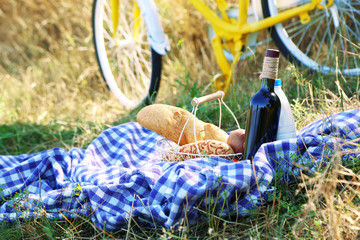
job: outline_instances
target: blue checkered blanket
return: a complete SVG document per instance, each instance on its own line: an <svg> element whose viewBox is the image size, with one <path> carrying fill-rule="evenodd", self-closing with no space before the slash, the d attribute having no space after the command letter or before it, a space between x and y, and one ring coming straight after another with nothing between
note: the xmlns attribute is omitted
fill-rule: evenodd
<svg viewBox="0 0 360 240"><path fill-rule="evenodd" d="M202 211L211 208L212 213L219 215L236 214L243 217L251 210L264 203L268 192L273 191L275 175L280 169L285 181L297 176L306 168L315 172L320 165L325 164L327 160L337 148L355 150L355 144L346 144L346 141L353 141L360 137L360 110L356 109L329 116L313 123L298 132L297 138L263 144L255 156L253 164L249 161L232 162L219 158L207 158L195 159L177 163L162 162L156 151L155 143L163 137L132 122L107 129L89 145L87 149L74 148L69 151L57 148L33 154L26 154L14 156L0 156L0 221L16 221L26 218L46 217L53 218L65 217L72 218L82 215L89 216L98 227L114 230L124 227L130 219L146 224L157 223L169 228L179 225L185 217L190 226L206 215ZM344 159L350 159L354 154L344 155Z"/></svg>

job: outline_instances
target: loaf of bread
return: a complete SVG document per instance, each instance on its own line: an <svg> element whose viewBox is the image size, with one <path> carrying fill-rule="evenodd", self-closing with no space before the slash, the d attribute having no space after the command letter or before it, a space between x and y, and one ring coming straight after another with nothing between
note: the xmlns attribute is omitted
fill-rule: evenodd
<svg viewBox="0 0 360 240"><path fill-rule="evenodd" d="M176 143L179 143L180 146L195 142L194 127L194 120L195 122L195 127L196 141L211 140L217 140L225 143L227 142L228 134L218 127L210 123L206 123L198 119L188 111L181 108L163 104L154 104L147 106L140 110L137 115L137 120L140 125L153 131ZM179 142L179 140L182 129L183 133ZM187 122L185 129L184 127L186 122Z"/></svg>
<svg viewBox="0 0 360 240"><path fill-rule="evenodd" d="M229 136L227 133L218 127L210 123L205 123L204 126L205 135L204 140L217 140L222 142L227 143Z"/></svg>
<svg viewBox="0 0 360 240"><path fill-rule="evenodd" d="M232 148L226 143L220 141L214 140L205 140L194 143L187 144L180 147L178 149L174 148L167 152L163 155L163 159L167 161L177 162L195 158L202 156L213 155L219 155L226 158L226 156L224 155L235 154ZM200 151L200 156L198 155Z"/></svg>

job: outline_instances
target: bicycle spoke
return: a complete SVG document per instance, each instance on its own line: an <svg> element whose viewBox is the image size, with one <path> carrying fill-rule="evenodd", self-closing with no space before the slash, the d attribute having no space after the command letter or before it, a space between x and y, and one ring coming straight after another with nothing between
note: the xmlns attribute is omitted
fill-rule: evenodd
<svg viewBox="0 0 360 240"><path fill-rule="evenodd" d="M316 38L318 31L320 30L321 24L318 24L316 29L314 33L313 33L310 41L306 50L305 54L308 55L310 50L311 46L313 46L313 44Z"/></svg>
<svg viewBox="0 0 360 240"><path fill-rule="evenodd" d="M339 32L340 36L340 38L339 36L341 43L342 50L343 64L341 64L347 68L348 66L349 68L345 54L346 48L345 46L346 44L343 39L344 34L341 29L343 27L340 27L340 34ZM339 11L340 21L345 21L345 19L342 11ZM346 37L350 37L349 32L346 25L343 25L345 29L346 35Z"/></svg>
<svg viewBox="0 0 360 240"><path fill-rule="evenodd" d="M319 70L324 73L330 72L335 73L339 70L343 73L350 75L360 75L359 64L359 56L355 54L359 53L360 27L360 4L359 0L353 1L339 0L335 0L334 5L327 9L316 9L309 12L311 21L307 24L303 24L300 20L296 21L292 19L283 22L275 26L272 36L277 42L278 46L283 49L284 53L306 66L314 70ZM267 0L269 16L278 15L280 7L291 8L292 2Z"/></svg>
<svg viewBox="0 0 360 240"><path fill-rule="evenodd" d="M104 31L103 34L104 34L104 38L110 42L114 43L113 42L114 40L113 39L111 35L110 37L110 33L109 35L108 31Z"/></svg>
<svg viewBox="0 0 360 240"><path fill-rule="evenodd" d="M144 82L144 80L146 77L146 73L145 73L143 68L141 67L146 61L144 60L144 56L139 53L139 51L135 51L137 52L133 52L133 55L137 55L139 57L135 57L135 68L137 68L137 71L136 71L139 83L140 84L142 84L142 86L146 86L148 84ZM148 69L147 69L148 71L150 70Z"/></svg>
<svg viewBox="0 0 360 240"><path fill-rule="evenodd" d="M357 34L350 28L346 25L343 27L347 28L347 31L352 32L350 33L358 39L360 39L360 35L358 26L360 26L359 23L360 22L354 22L355 28L356 26L356 32L359 34ZM353 14L351 16L349 12L345 12L345 14L352 19L354 19L354 21L360 17L356 18ZM345 17L342 17L341 21L345 21ZM342 15L344 12L341 12Z"/></svg>
<svg viewBox="0 0 360 240"><path fill-rule="evenodd" d="M161 59L159 55L151 50L147 37L147 29L143 20L139 22L140 24L136 31L136 42L135 40L134 25L136 21L134 13L134 0L119 0L119 13L118 26L113 26L112 11L110 4L110 0L95 0L93 11L93 25L96 54L102 76L116 96L124 105L132 108L139 105L145 98L150 91L152 93L158 90L159 84L152 85L153 79L159 79L161 67ZM114 34L114 27L116 27L116 33Z"/></svg>
<svg viewBox="0 0 360 240"><path fill-rule="evenodd" d="M310 25L308 25L303 29L305 30L301 32L303 32L299 40L298 39L297 47L299 47L303 40L307 32L310 27Z"/></svg>
<svg viewBox="0 0 360 240"><path fill-rule="evenodd" d="M294 39L299 36L298 35L302 34L301 35L298 39L296 44L298 48L299 48L304 39L308 34L309 29L316 24L319 23L315 31L312 35L312 37L308 45L308 47L305 53L307 55L312 45L315 40L315 37L321 26L321 22L323 19L325 17L320 15L322 14L318 14L314 16L321 16L316 18L309 23L307 24L303 24L299 21L295 22L298 24L300 24L297 28L291 29L288 30L290 40L291 39ZM290 25L294 25L296 24L292 24ZM293 30L297 30L296 32Z"/></svg>
<svg viewBox="0 0 360 240"><path fill-rule="evenodd" d="M359 14L360 12L360 10L355 9L351 6L348 7L350 8L341 7L341 11L346 12L344 13L349 13L354 14L355 13Z"/></svg>
<svg viewBox="0 0 360 240"><path fill-rule="evenodd" d="M121 62L120 66L123 66L122 70L126 75L128 77L124 77L124 78L121 82L121 86L119 86L122 91L128 95L126 96L130 99L134 99L134 89L136 89L139 85L137 81L136 83L136 78L137 79L134 73L132 68L132 64L129 64L127 58L119 58L119 59ZM132 91L130 96L129 92L130 93L129 90L130 88ZM131 81L130 83L129 80L130 79L131 79L135 81L135 82Z"/></svg>
<svg viewBox="0 0 360 240"><path fill-rule="evenodd" d="M317 23L322 21L324 17L322 14L317 14L321 17L315 18L315 20L309 21L311 22L307 24L303 24L299 21L298 21L293 24L287 25L286 27L288 30L289 37L292 39L296 37L300 34L304 33L304 31L308 30L308 28ZM291 29L291 26L297 24L298 24L298 27L293 29ZM295 32L296 31L298 32Z"/></svg>
<svg viewBox="0 0 360 240"><path fill-rule="evenodd" d="M355 36L356 34L346 25L343 27L345 28L346 36L342 33L341 34L341 39L343 43L344 41L343 37L344 38L345 36L350 42L351 40L352 39L350 33ZM348 61L346 61L347 59L345 56L347 52L346 51L345 46L344 46L342 50L343 50L343 55L345 63L344 63L347 68L351 67L353 67L348 65ZM352 58L356 68L358 68L358 61L356 57L354 56L350 56L350 58ZM348 43L349 47L351 52L355 52L355 49L354 49L352 44ZM340 14L342 18L342 22L343 20L345 23L345 18L343 13L345 12L341 11ZM356 28L357 32L359 32L357 26ZM357 39L360 39L358 38L360 37L356 36ZM355 20L357 19L355 18L351 18ZM354 15L351 17L355 17ZM345 13L347 14L346 11ZM345 45L345 43L343 44Z"/></svg>
<svg viewBox="0 0 360 240"><path fill-rule="evenodd" d="M150 65L149 67L146 63L150 60L145 59L145 57L141 54L138 55L141 56L138 60L140 64L144 65L144 66L149 73L151 70Z"/></svg>
<svg viewBox="0 0 360 240"><path fill-rule="evenodd" d="M141 43L147 47L148 48L140 48L139 51L140 51L142 55L150 56L151 53L149 44L147 43Z"/></svg>
<svg viewBox="0 0 360 240"><path fill-rule="evenodd" d="M334 47L334 44L337 33L338 32L340 28L338 27L336 28L335 29L335 30L333 34L333 36L331 36L331 32L329 28L328 33L329 31L329 39L331 39L330 44L330 49L329 49L325 63L327 65L329 61L330 57L332 57L332 51ZM329 20L328 27L330 28L330 26L331 22ZM332 60L334 60L333 58Z"/></svg>
<svg viewBox="0 0 360 240"><path fill-rule="evenodd" d="M105 2L104 5L104 13L105 13L107 14L103 14L103 21L105 21L110 28L111 29L113 29L112 25L112 21L110 20L109 16L111 16L111 9L109 5Z"/></svg>
<svg viewBox="0 0 360 240"><path fill-rule="evenodd" d="M145 41L135 42L133 39L132 31L133 23L129 24L129 19L133 17L128 14L131 12L125 4L122 4L122 8L120 11L126 14L122 14L119 20L120 26L117 30L118 38L125 39L124 43L128 42L132 45L126 46L128 45L121 46L121 44L117 44L117 57L118 61L117 65L121 67L125 73L124 75L123 73L121 79L118 79L119 88L131 99L136 99L141 97L141 91L147 84L141 81L141 79L145 79L147 78L145 74L142 69L142 65L137 62L139 57L142 57L141 54L137 55L137 51L142 48L141 45L149 45ZM143 39L143 32L140 32L140 38L138 39ZM150 65L144 61L145 65ZM147 68L149 72L152 70ZM124 40L120 40L121 43Z"/></svg>
<svg viewBox="0 0 360 240"><path fill-rule="evenodd" d="M329 16L326 18L327 22L327 26L323 28L326 29L321 40L319 45L318 48L319 49L314 60L318 61L320 58L320 54L322 54L322 52L321 52L323 48L322 49L324 42L325 44L325 40L328 36L331 40L331 36L330 27L331 21L329 21L327 20L331 17ZM327 54L326 62L325 60L324 65L327 65L329 56L331 55L331 51L329 50L328 49L326 56ZM325 50L326 52L326 49Z"/></svg>
<svg viewBox="0 0 360 240"><path fill-rule="evenodd" d="M129 11L125 5L122 6L121 12L126 13L121 15L119 21L120 26L117 30L117 39L128 39L126 40L117 40L115 54L112 55L113 58L118 60L117 61L116 65L124 69L125 74L120 74L117 81L120 85L120 89L133 98L139 97L141 94L138 89L143 89L148 83L144 82L144 79L148 79L147 75L142 68L145 67L147 72L151 72L150 66L148 63L149 61L145 59L144 55L150 55L150 51L144 49L142 53L143 47L139 47L142 45L149 47L148 43L144 41L139 41L135 43L131 32L132 24L128 24L129 21L127 19L131 17L126 15ZM144 33L140 32L140 39L144 39ZM111 39L109 34L107 32L107 38ZM128 56L125 58L122 56ZM130 86L136 86L135 88ZM108 21L110 23L112 22Z"/></svg>

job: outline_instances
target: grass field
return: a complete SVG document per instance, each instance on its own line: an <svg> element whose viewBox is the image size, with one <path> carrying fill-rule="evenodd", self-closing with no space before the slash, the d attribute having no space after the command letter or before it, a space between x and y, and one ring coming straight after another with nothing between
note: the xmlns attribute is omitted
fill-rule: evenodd
<svg viewBox="0 0 360 240"><path fill-rule="evenodd" d="M134 120L137 112L125 110L107 89L100 75L96 61L92 39L91 22L92 1L21 0L17 1L0 0L0 155L11 155L37 152L55 147L60 147L68 150L74 147L84 148L106 128ZM359 164L350 167L341 165L340 153L332 158L333 167L312 178L299 180L297 184L284 187L282 195L274 195L272 202L255 212L248 218L234 222L210 216L209 221L192 228L183 228L178 231L146 229L136 232L130 229L114 233L103 231L94 227L89 218L84 217L73 221L60 220L56 222L45 219L29 220L20 225L0 223L0 236L4 239L80 239L123 238L127 237L135 239L162 238L184 239L205 236L212 239L275 239L356 239L360 230L359 177ZM191 13L192 22L187 11L192 6L185 0L179 1L179 7L173 8L165 0L160 11L166 31L171 41L172 51L164 60L164 75L157 102L170 104L190 110L191 98L209 93L208 81L218 70L206 35L207 24L199 14ZM360 107L359 96L359 78L344 78L340 76L324 76L295 67L282 58L279 76L283 81L283 88L291 102L298 131L315 120L334 113ZM265 49L275 45L270 44L259 47L255 55L238 63L236 84L225 100L238 118L242 128L245 124L247 103L260 85L258 78ZM209 105L198 111L198 117L204 121L215 122L218 118L217 108ZM224 130L230 131L236 127L230 114L223 114Z"/></svg>

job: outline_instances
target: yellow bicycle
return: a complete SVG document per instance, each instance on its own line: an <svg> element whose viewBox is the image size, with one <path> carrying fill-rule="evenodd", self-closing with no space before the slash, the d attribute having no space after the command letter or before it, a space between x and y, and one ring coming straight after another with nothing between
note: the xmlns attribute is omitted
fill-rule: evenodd
<svg viewBox="0 0 360 240"><path fill-rule="evenodd" d="M234 5L225 0L215 0L216 10L208 6L204 0L189 0L192 4L209 22L211 26L209 33L214 53L222 74L215 76L213 86L217 89L226 92L230 86L233 66L247 50L257 46L257 32L264 29L269 29L273 40L281 52L290 61L316 71L326 74L332 74L339 73L350 76L360 76L360 58L356 53L360 38L360 0L240 0ZM164 32L156 6L153 0L94 0L93 11L93 26L95 50L102 76L115 96L127 107L133 108L155 97L159 88L161 76L161 56L166 54L170 50L168 38Z"/></svg>

